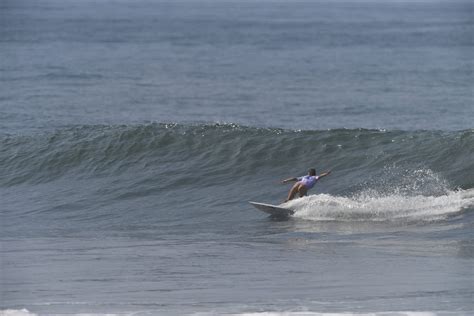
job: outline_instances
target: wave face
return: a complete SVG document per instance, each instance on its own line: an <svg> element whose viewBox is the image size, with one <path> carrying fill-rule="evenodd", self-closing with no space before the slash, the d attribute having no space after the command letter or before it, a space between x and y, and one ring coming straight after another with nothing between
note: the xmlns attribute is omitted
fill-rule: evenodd
<svg viewBox="0 0 474 316"><path fill-rule="evenodd" d="M297 210L297 217L314 220L356 221L363 220L381 221L385 220L428 221L443 219L472 207L472 189L474 185L473 162L474 130L452 132L422 131L345 130L303 131L248 127L230 124L199 125L149 124L126 126L77 126L35 136L3 135L2 140L0 185L5 194L10 214L48 214L61 218L72 218L100 225L114 221L140 221L191 220L208 216L220 216L242 208L246 200L261 200L274 203L283 200L289 187L277 184L283 178L305 174L305 168L333 169L332 176L320 181L310 193L315 195L291 203ZM18 188L33 194L28 203L18 196ZM139 220L128 211L132 205L135 209L138 202L141 216Z"/></svg>
<svg viewBox="0 0 474 316"><path fill-rule="evenodd" d="M1 140L2 149L0 159L3 166L0 185L7 186L48 182L65 176L75 178L111 176L127 173L146 177L151 170L175 175L164 180L168 183L185 186L179 173L185 171L185 178L200 179L200 184L209 184L244 177L271 170L275 176L267 175L270 179L294 172L305 172L304 168L312 166L334 169L339 178L351 179L350 183L368 181L364 185L383 186L410 191L441 191L447 187L473 188L474 184L473 167L474 130L452 132L424 131L413 132L370 130L359 129L355 130L299 131L263 128L253 128L229 124L203 125L151 124L134 126L84 126L64 129L37 136L3 136ZM428 183L434 178L436 183Z"/></svg>

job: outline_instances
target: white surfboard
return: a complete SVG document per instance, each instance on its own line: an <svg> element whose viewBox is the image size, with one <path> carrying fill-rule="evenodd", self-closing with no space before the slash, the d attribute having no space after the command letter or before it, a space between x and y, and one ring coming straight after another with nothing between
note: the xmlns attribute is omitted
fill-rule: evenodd
<svg viewBox="0 0 474 316"><path fill-rule="evenodd" d="M249 203L259 210L269 214L273 216L280 217L287 217L294 214L295 213L293 210L274 205L263 203L249 201Z"/></svg>

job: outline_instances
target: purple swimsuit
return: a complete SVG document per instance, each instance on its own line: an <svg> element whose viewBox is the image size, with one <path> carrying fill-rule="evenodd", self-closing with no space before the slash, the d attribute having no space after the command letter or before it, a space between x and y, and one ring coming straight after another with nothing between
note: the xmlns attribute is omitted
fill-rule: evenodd
<svg viewBox="0 0 474 316"><path fill-rule="evenodd" d="M303 184L307 189L311 189L315 184L318 181L319 177L317 176L313 176L305 175L307 176L298 177L297 180Z"/></svg>

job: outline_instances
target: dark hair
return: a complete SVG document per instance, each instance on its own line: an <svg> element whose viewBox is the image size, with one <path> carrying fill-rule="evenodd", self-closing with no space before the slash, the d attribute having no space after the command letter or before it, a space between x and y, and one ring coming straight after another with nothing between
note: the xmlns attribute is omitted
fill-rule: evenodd
<svg viewBox="0 0 474 316"><path fill-rule="evenodd" d="M310 176L315 176L316 174L316 170L314 168L310 168L308 172Z"/></svg>

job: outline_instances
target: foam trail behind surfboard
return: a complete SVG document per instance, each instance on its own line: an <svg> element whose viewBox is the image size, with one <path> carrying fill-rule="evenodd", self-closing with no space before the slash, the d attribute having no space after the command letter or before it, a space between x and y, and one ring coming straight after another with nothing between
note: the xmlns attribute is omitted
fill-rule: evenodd
<svg viewBox="0 0 474 316"><path fill-rule="evenodd" d="M383 196L367 192L351 197L334 196L327 194L312 195L285 203L281 207L293 209L296 217L312 220L323 221L388 221L421 222L442 220L463 212L464 209L474 206L474 189L469 190L451 191L446 195L434 196L427 196L421 195L411 196L407 196L395 194Z"/></svg>

